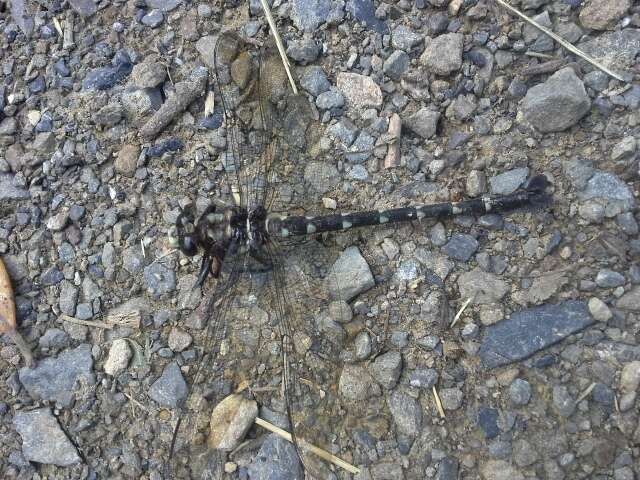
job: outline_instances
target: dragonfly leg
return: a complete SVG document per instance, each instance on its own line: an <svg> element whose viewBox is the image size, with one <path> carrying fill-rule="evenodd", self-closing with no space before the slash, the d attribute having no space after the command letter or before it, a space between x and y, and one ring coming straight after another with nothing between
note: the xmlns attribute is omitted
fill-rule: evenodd
<svg viewBox="0 0 640 480"><path fill-rule="evenodd" d="M259 249L251 248L249 251L250 256L262 266L251 270L254 273L265 273L271 271L273 268L273 264L270 258L262 253Z"/></svg>
<svg viewBox="0 0 640 480"><path fill-rule="evenodd" d="M211 267L212 265L212 257L206 255L203 256L197 280L193 287L194 289L201 286L204 282L209 274L212 273Z"/></svg>

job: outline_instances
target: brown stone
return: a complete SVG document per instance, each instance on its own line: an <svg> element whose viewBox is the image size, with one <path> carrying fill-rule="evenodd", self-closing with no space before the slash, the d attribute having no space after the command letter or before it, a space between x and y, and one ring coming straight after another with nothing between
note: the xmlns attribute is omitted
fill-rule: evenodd
<svg viewBox="0 0 640 480"><path fill-rule="evenodd" d="M139 145L128 144L123 146L118 155L115 161L115 170L119 173L126 176L133 176L136 170L138 157L140 152Z"/></svg>

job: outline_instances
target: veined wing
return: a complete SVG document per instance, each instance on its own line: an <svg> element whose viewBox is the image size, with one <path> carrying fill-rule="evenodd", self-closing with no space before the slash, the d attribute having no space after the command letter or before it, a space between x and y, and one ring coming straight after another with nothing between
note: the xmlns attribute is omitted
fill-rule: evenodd
<svg viewBox="0 0 640 480"><path fill-rule="evenodd" d="M237 204L250 210L258 206L268 207L277 195L277 190L274 185L284 176L289 165L287 158L291 155L299 155L305 145L305 137L313 115L306 97L292 95L284 67L273 42L269 40L264 47L259 48L232 32L223 32L218 38L215 51L215 70L217 91L223 106L227 136L227 148L225 166L225 174L234 191Z"/></svg>

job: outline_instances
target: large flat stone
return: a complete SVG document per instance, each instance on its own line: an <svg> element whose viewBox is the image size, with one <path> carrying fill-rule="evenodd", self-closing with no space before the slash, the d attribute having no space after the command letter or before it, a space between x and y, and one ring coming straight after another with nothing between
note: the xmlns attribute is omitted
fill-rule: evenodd
<svg viewBox="0 0 640 480"><path fill-rule="evenodd" d="M568 336L585 328L595 322L589 312L585 302L572 300L555 305L546 305L516 312L508 319L486 328L479 353L482 362L485 367L492 368L504 365L527 358L535 353L561 341Z"/></svg>

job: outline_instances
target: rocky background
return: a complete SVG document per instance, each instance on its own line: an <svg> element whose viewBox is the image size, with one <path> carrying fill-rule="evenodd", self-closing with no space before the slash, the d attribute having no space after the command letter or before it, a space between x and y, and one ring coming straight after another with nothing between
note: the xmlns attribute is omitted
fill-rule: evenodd
<svg viewBox="0 0 640 480"><path fill-rule="evenodd" d="M366 402L381 413L347 433L349 444L339 455L362 468L361 479L632 479L640 477L640 323L640 245L636 209L638 171L640 7L629 0L516 0L511 3L623 76L621 83L562 49L554 41L490 1L434 0L375 2L364 0L292 0L273 4L274 13L303 90L316 108L321 135L297 167L310 187L324 198L318 208L358 209L513 192L535 173L544 173L552 183L553 203L540 210L383 230L358 241L375 259L376 291L356 298L352 323L342 327L347 361L340 371L338 390L347 408ZM204 116L205 92L210 87L213 47L220 28L235 28L245 36L264 39L268 30L258 1L194 2L180 0L42 1L11 0L0 7L0 253L13 279L21 331L34 348L38 367L26 369L16 348L4 336L0 345L0 475L4 478L160 478L172 410L187 394L186 371L197 358L198 327L187 320L204 292L191 290L198 265L170 252L165 235L188 196L202 205L219 190L225 140L220 111ZM293 450L256 428L251 449L226 459L229 478L294 479L300 470ZM370 333L385 319L389 336L382 356L371 356L378 338ZM443 305L453 313L467 306L453 327L439 322ZM433 386L440 397L445 416L438 413Z"/></svg>

